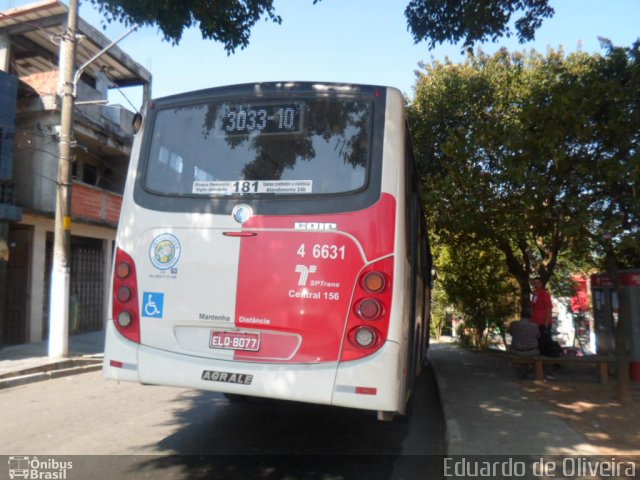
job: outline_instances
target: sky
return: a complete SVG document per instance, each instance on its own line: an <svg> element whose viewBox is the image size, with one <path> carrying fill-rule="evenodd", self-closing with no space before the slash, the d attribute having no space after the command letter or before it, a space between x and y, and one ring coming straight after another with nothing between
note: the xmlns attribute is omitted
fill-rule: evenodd
<svg viewBox="0 0 640 480"><path fill-rule="evenodd" d="M274 0L275 10L283 19L281 25L262 20L252 29L249 47L228 56L221 43L202 39L198 29L186 30L178 47L166 42L157 28L151 27L140 29L123 40L119 46L153 74L152 96L156 98L182 92L231 84L265 81L329 81L394 86L412 98L419 62L443 61L446 57L455 62L463 60L459 45L446 44L429 51L426 42L415 44L408 30L404 10L410 0L323 0L314 6L311 0ZM628 46L640 37L640 0L551 0L550 4L556 11L553 18L545 20L534 41L522 45L512 38L482 45L483 52L492 53L504 46L512 51L532 48L541 52L562 47L568 53L580 49L586 52L601 52L598 36L608 38L616 45ZM88 0L81 0L80 15L94 26L101 27L101 17ZM110 24L103 33L113 40L128 29L123 24ZM0 11L30 3L26 0L0 0ZM123 90L137 107L142 102L140 88ZM120 93L115 91L109 96L112 102L126 104Z"/></svg>

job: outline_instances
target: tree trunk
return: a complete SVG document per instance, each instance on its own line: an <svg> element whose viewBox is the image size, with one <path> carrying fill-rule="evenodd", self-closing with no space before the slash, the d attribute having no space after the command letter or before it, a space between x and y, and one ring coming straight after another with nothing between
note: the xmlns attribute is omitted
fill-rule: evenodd
<svg viewBox="0 0 640 480"><path fill-rule="evenodd" d="M497 247L502 251L505 257L508 272L515 278L519 285L520 291L520 316L531 315L531 292L530 279L531 269L525 248L521 249L525 266L520 262L515 254L508 241L500 238L497 243Z"/></svg>
<svg viewBox="0 0 640 480"><path fill-rule="evenodd" d="M528 278L518 278L518 281L520 289L520 299L521 317L526 316L531 317L532 310L531 299L531 287Z"/></svg>

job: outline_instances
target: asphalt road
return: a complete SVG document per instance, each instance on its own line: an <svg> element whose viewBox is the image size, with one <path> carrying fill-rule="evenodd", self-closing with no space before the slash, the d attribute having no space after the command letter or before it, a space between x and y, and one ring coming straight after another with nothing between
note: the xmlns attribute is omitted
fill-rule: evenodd
<svg viewBox="0 0 640 480"><path fill-rule="evenodd" d="M276 401L231 402L219 394L182 389L140 385L103 380L100 372L78 375L0 391L0 426L0 455L37 457L40 462L50 459L71 461L74 466L66 474L67 479L154 478L188 479L213 478L248 479L400 479L439 478L444 450L444 425L433 373L428 369L417 381L413 397L413 414L410 420L377 421L374 413L340 408ZM5 458L0 465L0 480L8 473Z"/></svg>

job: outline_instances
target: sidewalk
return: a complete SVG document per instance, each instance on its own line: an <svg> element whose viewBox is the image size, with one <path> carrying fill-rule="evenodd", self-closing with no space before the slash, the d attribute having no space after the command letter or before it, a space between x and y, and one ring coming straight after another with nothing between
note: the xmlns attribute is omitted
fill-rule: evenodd
<svg viewBox="0 0 640 480"><path fill-rule="evenodd" d="M48 348L47 342L35 343L11 346L0 348L0 389L79 373L98 370L102 367L102 360L104 348L104 331L100 331L70 336L69 341L69 357L53 359L47 356Z"/></svg>
<svg viewBox="0 0 640 480"><path fill-rule="evenodd" d="M556 415L545 405L533 397L521 387L506 356L498 353L470 351L451 343L431 343L428 356L436 375L446 422L447 455L598 455L597 449L567 423Z"/></svg>

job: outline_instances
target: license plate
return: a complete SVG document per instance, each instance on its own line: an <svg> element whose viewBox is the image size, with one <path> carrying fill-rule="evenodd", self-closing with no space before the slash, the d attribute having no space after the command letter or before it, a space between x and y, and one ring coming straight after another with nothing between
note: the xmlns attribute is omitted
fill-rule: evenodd
<svg viewBox="0 0 640 480"><path fill-rule="evenodd" d="M254 333L233 332L223 331L212 331L210 345L211 348L247 351L258 351L260 347L260 333Z"/></svg>

